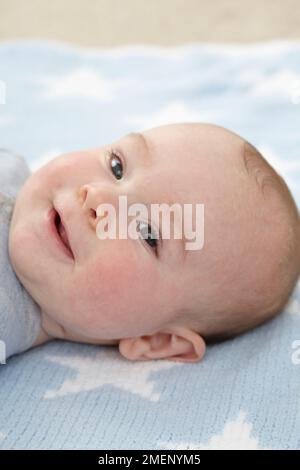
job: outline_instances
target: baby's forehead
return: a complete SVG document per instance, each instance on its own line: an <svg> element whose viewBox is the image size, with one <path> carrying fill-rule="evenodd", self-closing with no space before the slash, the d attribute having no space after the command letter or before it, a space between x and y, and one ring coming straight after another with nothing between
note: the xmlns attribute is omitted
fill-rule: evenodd
<svg viewBox="0 0 300 470"><path fill-rule="evenodd" d="M225 183L227 178L232 186L238 181L240 176L246 176L243 160L244 139L235 134L220 127L209 125L190 124L176 126L171 125L153 129L145 132L144 137L147 143L147 148L153 159L160 167L172 173L174 180L178 185L180 180L185 183L185 186L199 189Z"/></svg>
<svg viewBox="0 0 300 470"><path fill-rule="evenodd" d="M207 165L209 161L219 165L232 165L241 158L242 151L245 140L236 134L222 127L210 124L190 123L183 124L179 123L153 128L140 133L144 139L150 152L154 156L159 155L163 155L164 159L172 159L173 163L186 162L190 163L195 160L199 165L203 164Z"/></svg>
<svg viewBox="0 0 300 470"><path fill-rule="evenodd" d="M148 197L171 205L175 203L184 204L190 203L204 204L209 221L217 218L222 222L225 213L230 213L233 206L237 206L236 200L240 201L238 205L243 203L244 195L243 188L247 189L249 182L249 178L243 162L244 139L228 130L214 125L193 123L162 126L131 134L126 137L126 144L131 150L131 145L135 146L137 153L145 155L149 163L149 184L146 189Z"/></svg>

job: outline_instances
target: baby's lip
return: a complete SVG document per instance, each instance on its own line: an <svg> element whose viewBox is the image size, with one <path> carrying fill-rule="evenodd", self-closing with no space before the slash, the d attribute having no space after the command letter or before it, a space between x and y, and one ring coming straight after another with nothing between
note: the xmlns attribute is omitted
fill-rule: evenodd
<svg viewBox="0 0 300 470"><path fill-rule="evenodd" d="M69 227L67 226L65 218L63 213L61 210L57 210L54 206L54 209L59 217L60 218L60 222L62 225L64 229L66 237L65 236L65 240L62 239L62 237L60 237L64 244L70 252L71 256L72 254L73 259L75 259L74 252L72 248L72 244L71 244Z"/></svg>

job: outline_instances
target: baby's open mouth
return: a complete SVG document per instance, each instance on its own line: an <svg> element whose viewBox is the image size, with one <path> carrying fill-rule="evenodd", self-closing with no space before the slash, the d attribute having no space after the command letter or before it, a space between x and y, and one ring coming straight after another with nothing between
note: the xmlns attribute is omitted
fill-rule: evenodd
<svg viewBox="0 0 300 470"><path fill-rule="evenodd" d="M55 218L54 223L55 221L55 226L58 234L62 242L66 248L69 252L73 259L74 259L74 256L71 248L69 242L67 234L64 226L61 220L59 213L56 210Z"/></svg>

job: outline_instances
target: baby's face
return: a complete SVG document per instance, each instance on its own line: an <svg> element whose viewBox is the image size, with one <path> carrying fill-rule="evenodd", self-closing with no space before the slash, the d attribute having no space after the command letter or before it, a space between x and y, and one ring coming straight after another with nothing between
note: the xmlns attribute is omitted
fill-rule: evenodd
<svg viewBox="0 0 300 470"><path fill-rule="evenodd" d="M175 313L181 310L199 289L208 291L214 282L212 266L222 251L222 241L230 242L230 232L222 233L224 221L238 195L241 177L247 180L240 163L242 140L238 136L209 125L166 125L125 136L110 145L98 148L66 154L54 159L29 176L18 195L9 234L9 247L12 264L20 280L44 312L68 330L91 338L115 340L119 338L149 334L159 330L171 321ZM111 203L118 211L118 198L121 194L127 196L128 205L141 202L148 207L153 203L205 204L205 241L202 250L187 251L182 239L164 239L157 247L143 239L121 238L100 240L96 235L96 225L99 220L95 212L101 203ZM65 223L74 260L64 253L49 229L49 214L53 208L57 209ZM117 167L113 166L109 150L116 150L120 156ZM233 216L231 224L242 222Z"/></svg>

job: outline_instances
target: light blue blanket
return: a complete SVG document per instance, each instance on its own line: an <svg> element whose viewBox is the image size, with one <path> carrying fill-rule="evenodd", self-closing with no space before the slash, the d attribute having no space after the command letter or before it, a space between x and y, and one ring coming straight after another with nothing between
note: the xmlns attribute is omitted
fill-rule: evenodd
<svg viewBox="0 0 300 470"><path fill-rule="evenodd" d="M119 449L230 449L300 449L300 287L299 283L285 311L274 320L233 340L209 347L203 361L196 364L181 364L168 361L130 362L120 356L117 349L111 346L97 347L57 341L12 358L0 370L0 447L4 449ZM146 47L132 47L94 51L54 43L32 42L8 42L0 44L0 145L24 156L33 170L61 152L103 145L129 132L175 121L202 121L220 124L242 135L257 146L287 181L300 206L300 43L279 42L237 46L193 45L169 49Z"/></svg>

